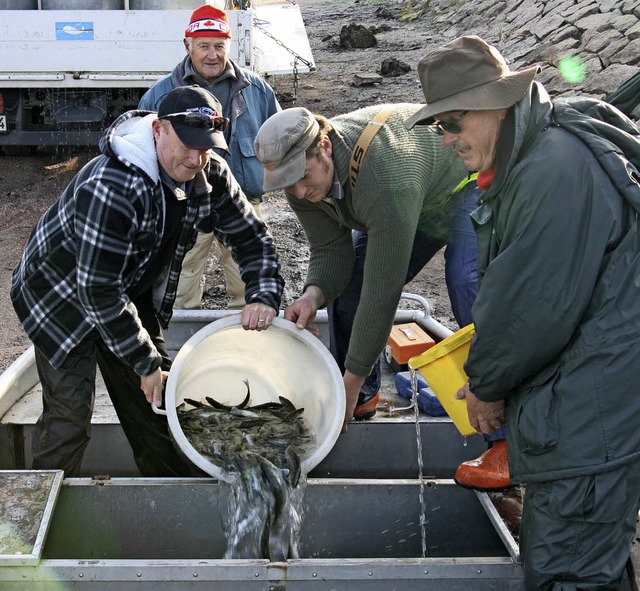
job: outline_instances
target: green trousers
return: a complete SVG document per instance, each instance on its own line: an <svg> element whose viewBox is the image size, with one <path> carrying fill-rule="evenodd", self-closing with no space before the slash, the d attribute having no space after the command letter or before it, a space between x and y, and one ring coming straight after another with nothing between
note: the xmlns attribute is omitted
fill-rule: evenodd
<svg viewBox="0 0 640 591"><path fill-rule="evenodd" d="M606 473L540 483L527 483L520 532L520 547L522 558L525 591L592 591L617 590L629 556L632 541L635 535L640 495L640 462L635 462Z"/></svg>

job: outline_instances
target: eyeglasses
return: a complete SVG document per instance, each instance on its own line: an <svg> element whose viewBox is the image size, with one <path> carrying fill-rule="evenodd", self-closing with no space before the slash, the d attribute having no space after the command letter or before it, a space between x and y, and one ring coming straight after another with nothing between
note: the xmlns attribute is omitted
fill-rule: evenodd
<svg viewBox="0 0 640 591"><path fill-rule="evenodd" d="M440 121L436 121L432 124L430 126L434 132L440 135L444 135L445 131L455 135L460 134L462 131L461 122L469 111L465 110L458 116L450 120Z"/></svg>
<svg viewBox="0 0 640 591"><path fill-rule="evenodd" d="M178 119L189 126L205 128L223 132L226 130L229 122L228 118L216 115L209 115L199 112L185 112L170 114L158 118L162 120Z"/></svg>

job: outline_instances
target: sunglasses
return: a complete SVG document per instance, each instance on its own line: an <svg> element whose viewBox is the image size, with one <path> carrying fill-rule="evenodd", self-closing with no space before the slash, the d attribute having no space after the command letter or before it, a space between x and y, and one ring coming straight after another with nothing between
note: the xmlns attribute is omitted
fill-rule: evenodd
<svg viewBox="0 0 640 591"><path fill-rule="evenodd" d="M166 115L158 118L164 120L176 119L184 123L189 126L198 127L209 129L216 131L224 132L228 125L229 119L225 117L216 115L209 115L198 112L183 112Z"/></svg>
<svg viewBox="0 0 640 591"><path fill-rule="evenodd" d="M460 134L462 132L462 128L460 124L468 112L468 110L465 110L458 116L450 120L442 121L436 121L428 127L431 127L433 131L439 135L444 135L445 131L454 135Z"/></svg>

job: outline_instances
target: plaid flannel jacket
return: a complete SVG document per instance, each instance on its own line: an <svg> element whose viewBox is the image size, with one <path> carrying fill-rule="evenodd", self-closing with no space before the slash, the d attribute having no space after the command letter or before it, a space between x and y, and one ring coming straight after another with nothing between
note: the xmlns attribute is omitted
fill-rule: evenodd
<svg viewBox="0 0 640 591"><path fill-rule="evenodd" d="M152 373L160 364L160 356L139 321L135 307L127 294L141 278L160 245L165 225L165 203L151 127L155 115L134 111L123 114L105 133L100 144L103 153L84 166L32 231L20 263L13 271L11 295L14 306L28 336L46 354L53 367L59 367L73 348L95 329L113 353L140 375ZM183 258L195 241L196 231L213 231L227 245L239 263L246 290L247 303L262 302L278 309L284 283L279 273L279 265L272 239L263 223L258 220L226 163L213 154L207 167L195 180L196 184L183 218L178 243L163 281L154 290L154 307L161 325L165 328L170 320Z"/></svg>

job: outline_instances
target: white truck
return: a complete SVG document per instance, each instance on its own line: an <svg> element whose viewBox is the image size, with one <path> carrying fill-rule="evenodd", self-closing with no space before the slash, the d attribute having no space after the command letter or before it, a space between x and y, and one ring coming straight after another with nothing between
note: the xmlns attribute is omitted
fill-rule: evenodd
<svg viewBox="0 0 640 591"><path fill-rule="evenodd" d="M185 53L182 41L191 12L205 0L0 0L0 146L8 155L21 153L33 146L87 145L96 144L101 131L120 114L137 106L140 97L153 82L173 69ZM293 4L266 5L253 8L226 9L234 32L229 56L242 66L253 69L263 75L310 71L315 68L298 6ZM206 0L210 4L225 8L218 0Z"/></svg>

